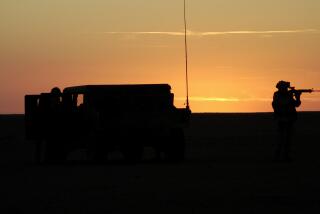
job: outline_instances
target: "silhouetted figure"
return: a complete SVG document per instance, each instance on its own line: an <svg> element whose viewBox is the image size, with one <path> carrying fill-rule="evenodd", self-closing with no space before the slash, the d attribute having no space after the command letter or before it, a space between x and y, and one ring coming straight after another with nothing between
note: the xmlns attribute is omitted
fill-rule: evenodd
<svg viewBox="0 0 320 214"><path fill-rule="evenodd" d="M46 148L46 153L45 157L50 160L53 160L60 159L60 155L64 152L58 151L60 146L58 145L62 143L62 138L64 133L62 131L62 127L66 124L62 122L63 115L62 112L63 103L62 105L62 95L61 90L57 87L55 87L51 90L50 95L50 103L48 115L47 125L49 138L47 139Z"/></svg>
<svg viewBox="0 0 320 214"><path fill-rule="evenodd" d="M60 89L58 87L54 87L51 91L51 97L50 108L51 108L50 110L54 112L57 112L61 110L61 98L62 94Z"/></svg>
<svg viewBox="0 0 320 214"><path fill-rule="evenodd" d="M290 150L293 132L293 126L297 118L297 114L296 107L299 107L301 103L300 98L301 92L297 91L289 90L290 86L290 82L282 81L282 80L277 83L276 88L279 90L274 93L273 98L272 106L274 110L274 115L276 120L278 124L278 141L275 147L275 160L280 161L290 161Z"/></svg>

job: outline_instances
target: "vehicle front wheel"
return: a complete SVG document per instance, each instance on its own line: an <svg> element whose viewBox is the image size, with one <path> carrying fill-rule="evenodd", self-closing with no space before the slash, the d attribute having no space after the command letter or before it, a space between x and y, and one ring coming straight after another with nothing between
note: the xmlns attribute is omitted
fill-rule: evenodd
<svg viewBox="0 0 320 214"><path fill-rule="evenodd" d="M167 143L166 154L166 156L167 160L175 162L183 161L185 157L185 138L184 133L182 129L173 129L171 133L170 138Z"/></svg>
<svg viewBox="0 0 320 214"><path fill-rule="evenodd" d="M143 157L143 146L139 145L134 145L136 146L127 146L127 147L122 149L122 151L126 161L130 163L135 163L141 161Z"/></svg>

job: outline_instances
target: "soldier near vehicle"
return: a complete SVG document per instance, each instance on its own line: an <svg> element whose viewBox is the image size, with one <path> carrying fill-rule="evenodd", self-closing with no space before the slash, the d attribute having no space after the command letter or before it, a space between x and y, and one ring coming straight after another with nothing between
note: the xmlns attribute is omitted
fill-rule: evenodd
<svg viewBox="0 0 320 214"><path fill-rule="evenodd" d="M275 152L274 156L275 160L280 160L286 161L290 160L290 151L292 140L294 124L297 119L297 113L296 108L301 105L301 100L300 98L302 93L310 93L316 91L312 89L302 89L298 90L290 86L290 82L284 81L282 80L277 83L276 88L279 90L274 93L273 98L272 106L274 111L274 117L278 124L278 141L275 147Z"/></svg>
<svg viewBox="0 0 320 214"><path fill-rule="evenodd" d="M174 95L169 84L145 84L143 85L92 85L68 87L61 92L56 88L49 93L42 93L38 95L25 95L26 138L40 143L36 144L36 159L50 162L55 161L64 161L70 152L81 149L86 151L89 159L100 161L108 158L108 153L118 149L127 160L134 161L142 159L144 147L152 147L158 156L170 160L182 160L184 156L185 141L184 136L184 127L188 122L191 112L188 108L175 108L174 103Z"/></svg>

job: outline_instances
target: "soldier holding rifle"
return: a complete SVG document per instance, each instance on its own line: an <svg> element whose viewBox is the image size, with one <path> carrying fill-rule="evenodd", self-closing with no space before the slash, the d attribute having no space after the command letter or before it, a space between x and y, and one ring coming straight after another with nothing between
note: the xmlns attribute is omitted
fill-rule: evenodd
<svg viewBox="0 0 320 214"><path fill-rule="evenodd" d="M301 102L300 97L302 93L310 93L314 91L313 89L307 89L297 90L293 87L290 86L290 82L287 82L282 80L277 83L276 88L279 90L274 93L273 98L272 106L274 110L274 115L276 120L278 124L279 138L276 146L275 151L274 157L276 161L290 161L290 150L293 132L293 126L297 118L297 113L296 108L300 106Z"/></svg>

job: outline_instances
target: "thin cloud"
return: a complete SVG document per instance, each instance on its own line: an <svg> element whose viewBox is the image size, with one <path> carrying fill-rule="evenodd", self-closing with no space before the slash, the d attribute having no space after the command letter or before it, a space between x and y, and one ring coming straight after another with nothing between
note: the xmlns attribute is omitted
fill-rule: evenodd
<svg viewBox="0 0 320 214"><path fill-rule="evenodd" d="M284 34L301 33L306 33L317 32L317 30L315 29L303 29L301 30L280 30L262 31L233 31L215 32L204 32L199 34L203 36L218 35L237 34Z"/></svg>
<svg viewBox="0 0 320 214"><path fill-rule="evenodd" d="M316 29L300 29L296 30L277 30L257 31L222 31L202 32L189 31L186 33L190 36L200 36L200 37L204 36L208 36L229 35L237 35L260 34L264 35L283 34L287 34L308 33L313 33L320 32ZM102 32L102 34L117 35L115 34L130 35L153 35L172 36L184 36L184 32L157 31L153 31L129 32L117 32L113 31L115 32Z"/></svg>
<svg viewBox="0 0 320 214"><path fill-rule="evenodd" d="M176 36L182 36L185 34L182 32L101 32L104 34L116 34L133 35L159 35Z"/></svg>

